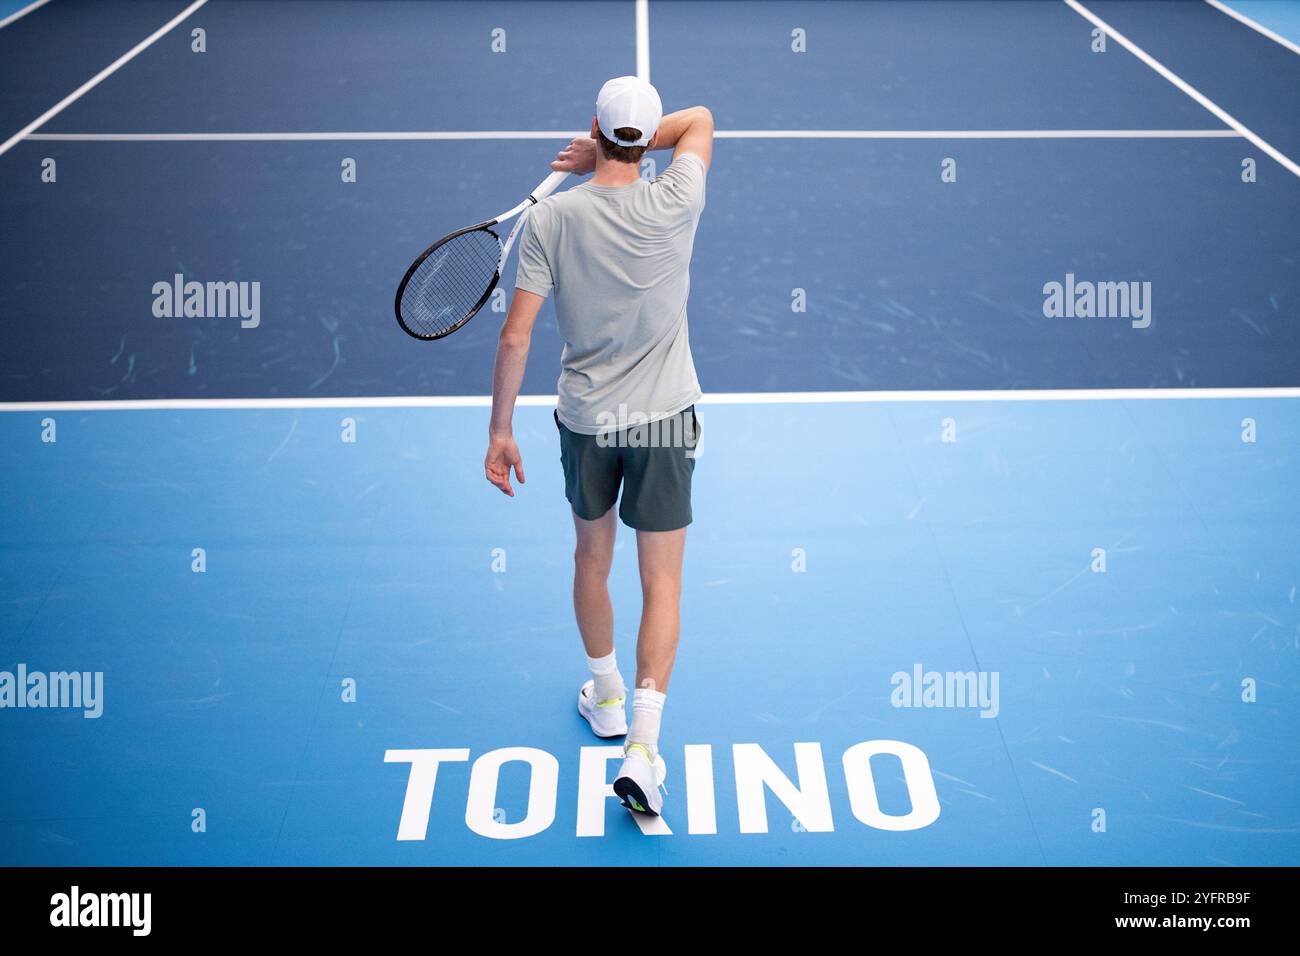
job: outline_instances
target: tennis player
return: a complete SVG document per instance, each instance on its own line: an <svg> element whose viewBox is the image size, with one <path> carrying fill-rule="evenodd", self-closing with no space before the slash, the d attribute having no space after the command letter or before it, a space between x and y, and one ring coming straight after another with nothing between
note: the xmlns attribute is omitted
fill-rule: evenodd
<svg viewBox="0 0 1300 956"><path fill-rule="evenodd" d="M599 737L627 737L614 790L630 810L659 814L666 766L659 752L660 723L679 639L681 580L686 528L692 520L691 483L700 428L694 405L701 394L689 345L686 307L693 240L705 202L706 175L711 159L714 119L705 107L694 107L663 116L660 96L648 82L629 76L610 80L599 91L590 136L572 140L552 164L553 170L594 177L533 207L521 241L515 293L497 345L486 479L511 496L510 470L524 484L523 462L512 433L513 410L523 377L533 325L545 297L554 291L557 320L564 345L555 416L566 488L576 530L573 606L592 677L579 689L578 710ZM607 587L619 519L635 530L643 598L630 729L625 710L626 692L613 645L613 611ZM643 154L652 149L673 149L672 163L653 181L639 175Z"/></svg>

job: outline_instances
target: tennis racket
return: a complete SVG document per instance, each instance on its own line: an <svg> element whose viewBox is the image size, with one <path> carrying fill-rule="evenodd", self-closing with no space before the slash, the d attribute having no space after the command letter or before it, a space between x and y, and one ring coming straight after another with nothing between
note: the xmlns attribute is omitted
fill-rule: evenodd
<svg viewBox="0 0 1300 956"><path fill-rule="evenodd" d="M496 217L461 229L444 236L422 253L412 264L402 279L395 297L395 314L402 329L415 338L428 341L445 337L465 325L482 307L498 283L508 255L527 218L527 211L554 191L569 174L565 172L553 172L521 203ZM520 215L504 243L492 228Z"/></svg>

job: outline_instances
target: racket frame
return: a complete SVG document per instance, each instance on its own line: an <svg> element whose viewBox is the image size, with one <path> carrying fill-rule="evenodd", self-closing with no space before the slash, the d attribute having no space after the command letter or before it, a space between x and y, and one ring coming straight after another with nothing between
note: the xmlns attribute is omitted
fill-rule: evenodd
<svg viewBox="0 0 1300 956"><path fill-rule="evenodd" d="M491 219L462 228L444 236L424 251L409 267L398 286L394 303L394 311L400 327L409 335L424 342L443 338L467 324L481 309L498 285L505 262L517 236L527 219L527 213L533 206L552 193L569 174L565 172L553 172L524 200L512 208ZM408 283L423 262L434 252L449 241L479 230L486 231L496 239L501 249L494 275L481 297L469 312L453 325L435 334L417 332L407 325L401 311L401 302ZM492 228L522 213L523 214L511 230L506 241L502 244L500 237Z"/></svg>
<svg viewBox="0 0 1300 956"><path fill-rule="evenodd" d="M428 257L448 242L470 233L481 230L490 233L500 245L500 237L490 228L499 222L494 219L468 226L444 236L423 252L411 265L399 284L394 303L394 310L398 323L407 334L422 341L432 341L446 336L457 330L473 318L486 302L499 282L501 264L500 259L493 278L478 301L468 313L454 324L443 330L433 334L417 331L409 326L403 317L401 307L403 295L411 278Z"/></svg>

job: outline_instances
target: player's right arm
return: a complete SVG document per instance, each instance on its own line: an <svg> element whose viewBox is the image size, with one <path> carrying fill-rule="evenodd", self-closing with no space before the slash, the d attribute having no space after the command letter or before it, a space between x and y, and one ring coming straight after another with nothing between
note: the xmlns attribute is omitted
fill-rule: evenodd
<svg viewBox="0 0 1300 956"><path fill-rule="evenodd" d="M700 157L707 172L711 161L714 130L713 116L707 107L695 106L663 116L657 132L650 145L650 149L674 149L674 159L684 153L693 153Z"/></svg>
<svg viewBox="0 0 1300 956"><path fill-rule="evenodd" d="M648 148L652 150L674 148L674 159L686 152L698 154L707 173L711 160L714 129L713 115L705 106L695 106L669 114L662 119L658 130ZM585 175L594 171L596 163L596 144L593 136L576 138L559 152L551 166L553 170Z"/></svg>

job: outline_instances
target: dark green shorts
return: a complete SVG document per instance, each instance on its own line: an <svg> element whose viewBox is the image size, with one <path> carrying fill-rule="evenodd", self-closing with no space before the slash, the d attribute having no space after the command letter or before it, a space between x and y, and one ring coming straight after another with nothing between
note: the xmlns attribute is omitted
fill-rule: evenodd
<svg viewBox="0 0 1300 956"><path fill-rule="evenodd" d="M565 477L566 496L576 514L587 521L603 517L619 498L619 489L623 487L619 516L631 528L646 531L670 531L685 527L692 522L691 483L701 428L693 405L682 412L648 425L635 426L601 436L576 433L564 426L555 413L555 421L560 433L561 459Z"/></svg>

